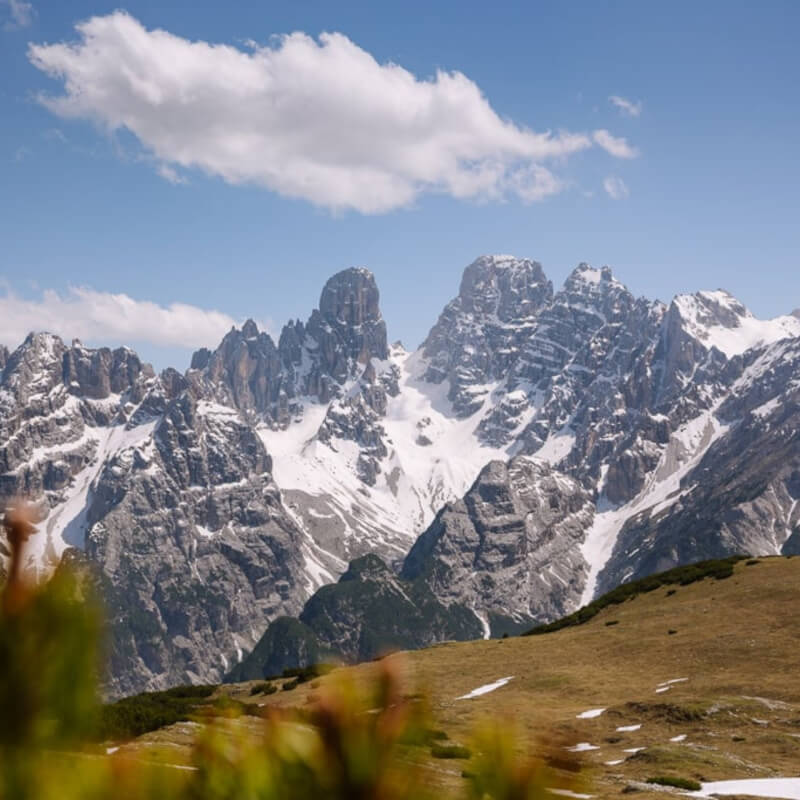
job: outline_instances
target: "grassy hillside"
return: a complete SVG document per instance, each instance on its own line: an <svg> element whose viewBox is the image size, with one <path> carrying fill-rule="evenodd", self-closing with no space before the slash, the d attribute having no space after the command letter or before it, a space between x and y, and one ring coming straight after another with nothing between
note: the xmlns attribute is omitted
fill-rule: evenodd
<svg viewBox="0 0 800 800"><path fill-rule="evenodd" d="M625 787L652 778L711 780L797 774L800 756L800 558L767 558L734 563L730 577L664 585L601 608L588 621L541 636L447 644L394 656L418 690L428 693L445 748L469 745L467 731L482 717L493 713L516 718L532 738L543 737L564 747L585 742L596 748L583 752L592 787L586 790L597 797L619 794ZM219 691L242 703L304 705L326 676L282 692L251 694L254 682L221 687ZM182 723L145 736L122 748L140 752L167 741L179 760L191 740L192 728ZM429 765L432 783L445 787L457 784L470 759L433 758L426 749L413 757ZM512 679L498 690L470 699L456 699L476 688L511 675ZM349 668L353 676L366 681L375 671L375 663ZM663 797L662 793L644 787L637 797ZM606 709L593 718L577 718L590 709ZM256 724L252 717L242 717L241 725Z"/></svg>

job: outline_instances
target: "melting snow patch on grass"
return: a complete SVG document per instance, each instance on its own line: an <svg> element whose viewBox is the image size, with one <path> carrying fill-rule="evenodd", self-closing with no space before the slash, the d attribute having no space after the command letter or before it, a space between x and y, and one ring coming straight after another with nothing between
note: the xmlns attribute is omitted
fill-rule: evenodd
<svg viewBox="0 0 800 800"><path fill-rule="evenodd" d="M670 738L670 742L676 743L684 741L687 737L687 735L685 734L681 734L674 737Z"/></svg>
<svg viewBox="0 0 800 800"><path fill-rule="evenodd" d="M596 709L591 709L583 712L577 715L576 718L581 719L589 719L598 717L603 714L606 710L606 708L598 708Z"/></svg>
<svg viewBox="0 0 800 800"><path fill-rule="evenodd" d="M640 724L633 724L635 725L621 726L616 728L616 732L631 732L639 730L643 726Z"/></svg>
<svg viewBox="0 0 800 800"><path fill-rule="evenodd" d="M481 686L464 695L457 697L456 700L470 699L489 693L507 684L515 676L510 676L499 679L492 683Z"/></svg>
<svg viewBox="0 0 800 800"><path fill-rule="evenodd" d="M688 681L689 679L685 677L681 678L678 678L665 681L659 684L655 690L656 693L663 693L668 691L674 687L672 685Z"/></svg>
<svg viewBox="0 0 800 800"><path fill-rule="evenodd" d="M580 800L588 800L594 797L594 795L577 793L567 789L548 789L547 791L552 794L573 798L577 798Z"/></svg>
<svg viewBox="0 0 800 800"><path fill-rule="evenodd" d="M713 795L747 795L766 798L780 798L784 800L800 800L800 777L793 778L774 778L734 780L703 783L701 791L692 793L695 797L709 797Z"/></svg>
<svg viewBox="0 0 800 800"><path fill-rule="evenodd" d="M597 750L600 748L587 742L581 742L571 747L565 748L571 752L584 752L593 750Z"/></svg>

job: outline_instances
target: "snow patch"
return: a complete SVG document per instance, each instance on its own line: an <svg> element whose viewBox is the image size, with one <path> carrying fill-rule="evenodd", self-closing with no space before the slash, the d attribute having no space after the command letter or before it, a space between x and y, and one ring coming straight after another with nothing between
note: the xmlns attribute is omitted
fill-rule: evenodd
<svg viewBox="0 0 800 800"><path fill-rule="evenodd" d="M595 750L600 750L599 746L592 745L591 743L585 742L581 742L573 746L565 748L571 752L583 752Z"/></svg>
<svg viewBox="0 0 800 800"><path fill-rule="evenodd" d="M28 565L45 575L55 566L68 546L83 548L88 527L87 515L93 490L97 479L109 460L120 453L141 443L151 436L157 424L158 419L130 428L120 424L107 428L90 429L90 433L86 434L86 441L93 440L97 445L94 457L90 464L78 473L64 493L62 501L53 508L45 519L36 526L41 535L35 535L30 538L26 555ZM55 556L55 564L51 556Z"/></svg>
<svg viewBox="0 0 800 800"><path fill-rule="evenodd" d="M512 680L514 676L510 676L499 679L492 683L483 685L473 690L467 694L457 697L456 700L471 699L494 691L505 685Z"/></svg>
<svg viewBox="0 0 800 800"><path fill-rule="evenodd" d="M791 777L789 778L772 778L732 780L703 783L700 791L691 794L696 797L710 797L714 795L744 795L767 798L780 798L784 800L800 800L800 777Z"/></svg>
<svg viewBox="0 0 800 800"><path fill-rule="evenodd" d="M606 708L597 708L585 711L577 715L576 718L581 719L589 719L598 717L603 714L606 710Z"/></svg>

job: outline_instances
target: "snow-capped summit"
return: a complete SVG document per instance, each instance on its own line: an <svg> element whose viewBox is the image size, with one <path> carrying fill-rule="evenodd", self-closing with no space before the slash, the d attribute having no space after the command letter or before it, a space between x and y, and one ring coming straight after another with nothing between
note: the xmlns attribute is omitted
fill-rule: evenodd
<svg viewBox="0 0 800 800"><path fill-rule="evenodd" d="M784 338L800 336L800 322L796 316L788 315L769 320L759 320L749 310L726 290L715 290L677 296L672 303L682 318L685 330L709 349L714 347L728 358L739 355L752 348L777 341Z"/></svg>

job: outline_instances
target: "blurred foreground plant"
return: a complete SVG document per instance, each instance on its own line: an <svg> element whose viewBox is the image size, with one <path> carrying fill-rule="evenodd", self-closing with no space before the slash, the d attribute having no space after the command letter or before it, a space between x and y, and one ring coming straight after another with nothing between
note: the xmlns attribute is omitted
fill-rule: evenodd
<svg viewBox="0 0 800 800"><path fill-rule="evenodd" d="M11 555L0 610L0 800L299 800L420 800L442 796L434 787L443 770L430 764L427 747L443 733L433 730L429 707L421 695L404 693L400 671L393 658L377 663L373 679L358 684L351 671L341 670L327 677L308 705L298 708L263 707L263 718L242 715L243 705L220 695L213 705L204 705L197 719L205 723L196 738L190 766L150 763L127 753L106 757L94 742L99 706L96 690L102 615L79 576L63 565L47 583L27 581L24 566L25 543L36 530L31 515L20 506L6 511L3 524ZM482 727L471 748L475 755L453 793L469 800L532 800L550 795L548 789L574 789L577 785L576 765L557 758L527 756L513 727L488 724Z"/></svg>
<svg viewBox="0 0 800 800"><path fill-rule="evenodd" d="M418 698L410 698L401 693L402 683L390 662L381 662L375 680L362 691L345 672L333 676L311 705L301 709L272 709L267 711L257 735L249 734L223 723L208 727L199 738L193 757L197 770L192 797L220 800L248 797L284 799L313 797L334 800L398 800L429 797L420 768L409 756L410 747L427 744L430 729L427 705Z"/></svg>

